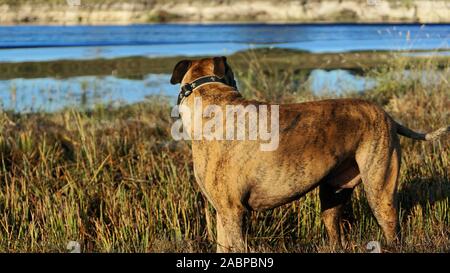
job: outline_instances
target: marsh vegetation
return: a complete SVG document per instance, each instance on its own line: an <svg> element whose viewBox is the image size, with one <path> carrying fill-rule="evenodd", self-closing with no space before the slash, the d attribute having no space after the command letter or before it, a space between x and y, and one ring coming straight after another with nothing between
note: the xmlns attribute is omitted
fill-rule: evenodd
<svg viewBox="0 0 450 273"><path fill-rule="evenodd" d="M154 95L139 103L118 107L100 104L88 109L73 107L55 112L18 113L10 111L0 111L0 252L64 252L68 241L78 241L85 252L214 252L215 224L214 210L201 194L193 175L189 142L174 142L170 135L172 101L166 97ZM450 123L450 63L448 59L430 58L417 62L400 54L385 61L376 67L361 67L362 72L377 80L377 85L364 92L345 92L339 95L328 93L316 94L302 84L305 78L301 71L289 62L279 66L266 64L271 58L256 58L252 53L240 57L248 66L234 65L232 57L230 63L235 71L241 92L245 97L282 103L306 101L340 97L359 97L379 103L398 121L412 128L427 131ZM397 246L385 250L395 252L450 252L450 157L449 137L431 143L417 142L402 138L403 155L399 191L400 213L403 241ZM248 242L256 251L279 252L329 252L324 228L320 218L320 204L317 190L313 190L298 201L267 212L252 213L248 230ZM346 252L364 252L366 243L372 240L383 241L381 231L371 213L362 189L358 188L347 209L343 228L346 232ZM415 73L421 76L411 77Z"/></svg>

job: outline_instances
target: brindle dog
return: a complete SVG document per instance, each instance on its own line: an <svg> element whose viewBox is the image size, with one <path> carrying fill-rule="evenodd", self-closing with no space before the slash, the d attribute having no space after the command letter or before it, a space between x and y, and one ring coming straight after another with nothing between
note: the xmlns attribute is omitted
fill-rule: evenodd
<svg viewBox="0 0 450 273"><path fill-rule="evenodd" d="M192 140L192 148L195 177L199 186L217 212L217 252L239 252L248 251L244 236L244 222L247 212L271 209L297 199L319 186L322 216L331 244L335 246L341 246L340 229L340 219L344 204L350 199L353 189L362 182L370 206L376 219L383 231L388 244L395 243L399 237L398 211L396 198L398 177L401 158L398 134L417 140L431 140L449 132L450 126L427 134L417 133L397 123L380 107L367 101L356 99L336 99L283 105L279 105L279 147L273 151L260 151L259 141L241 140ZM225 79L225 83L211 83L202 85L194 90L192 94L181 101L181 105L194 108L194 97L201 96L204 108L208 105L259 105L268 103L246 100L232 86L235 77L224 56L197 60L183 60L175 65L170 83L183 85L205 76L214 75ZM183 124L192 124L191 118L181 113Z"/></svg>

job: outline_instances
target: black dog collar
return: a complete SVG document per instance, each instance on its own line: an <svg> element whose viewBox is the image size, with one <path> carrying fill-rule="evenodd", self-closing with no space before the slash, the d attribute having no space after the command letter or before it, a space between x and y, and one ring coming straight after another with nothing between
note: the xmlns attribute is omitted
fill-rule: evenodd
<svg viewBox="0 0 450 273"><path fill-rule="evenodd" d="M205 84L212 83L222 83L228 85L229 85L224 78L220 78L216 76L205 76L200 78L199 78L190 83L188 83L182 86L180 92L178 96L177 105L181 104L182 99L189 96L194 90L195 89ZM233 79L232 87L237 90L236 84Z"/></svg>

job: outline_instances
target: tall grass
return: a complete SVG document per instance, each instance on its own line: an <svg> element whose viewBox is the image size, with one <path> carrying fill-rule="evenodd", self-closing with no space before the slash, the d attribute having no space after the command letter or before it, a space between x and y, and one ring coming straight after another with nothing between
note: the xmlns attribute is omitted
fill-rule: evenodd
<svg viewBox="0 0 450 273"><path fill-rule="evenodd" d="M189 143L172 141L170 135L170 104L160 98L154 98L144 103L113 109L99 107L91 111L67 110L50 114L26 114L0 113L0 251L9 252L65 252L68 241L79 241L84 252L201 252L214 251L215 223L214 211L202 196L193 176ZM427 252L450 252L450 223L449 138L431 143L415 142L402 138L403 156L399 193L403 243L386 251ZM408 78L391 78L393 74L401 75L405 66L400 58L380 70L368 72L381 83L373 90L364 94L350 94L380 103L396 119L412 128L427 130L449 123L449 65L439 72L443 74L430 85L426 81ZM292 252L322 252L331 251L327 244L324 228L320 218L320 203L316 189L297 201L270 211L251 214L249 222L248 241L255 251ZM264 65L250 58L250 70L236 71L242 93L249 97L286 102L297 102L322 98L314 95L298 83L300 75L293 70L260 69ZM371 240L382 240L382 234L373 217L362 190L358 188L347 211L344 226L347 243L345 252L365 252L365 244ZM439 71L433 61L407 68L412 71Z"/></svg>

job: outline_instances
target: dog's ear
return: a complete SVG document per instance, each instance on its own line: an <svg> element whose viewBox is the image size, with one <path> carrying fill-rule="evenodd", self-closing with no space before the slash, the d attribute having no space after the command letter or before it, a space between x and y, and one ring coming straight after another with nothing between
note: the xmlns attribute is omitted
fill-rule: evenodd
<svg viewBox="0 0 450 273"><path fill-rule="evenodd" d="M215 57L213 58L214 64L214 74L219 77L221 78L225 76L227 68L227 60L225 56L221 56L223 57Z"/></svg>
<svg viewBox="0 0 450 273"><path fill-rule="evenodd" d="M182 60L177 63L174 68L170 82L172 84L176 84L181 83L182 80L184 76L189 69L191 65L191 61L187 60Z"/></svg>

